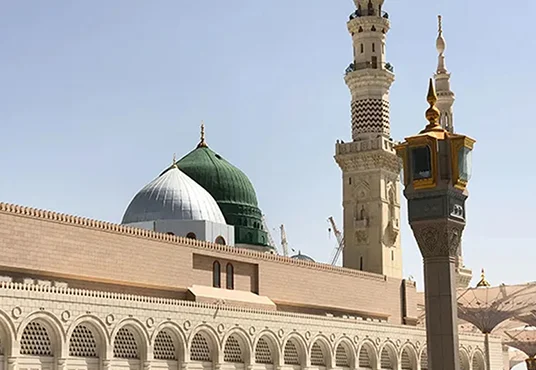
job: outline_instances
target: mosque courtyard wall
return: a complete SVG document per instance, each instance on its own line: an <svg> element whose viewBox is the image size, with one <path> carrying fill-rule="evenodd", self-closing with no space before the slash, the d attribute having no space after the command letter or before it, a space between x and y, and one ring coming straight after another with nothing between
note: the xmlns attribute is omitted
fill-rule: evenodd
<svg viewBox="0 0 536 370"><path fill-rule="evenodd" d="M349 319L229 307L224 304L204 304L178 300L30 284L2 282L0 286L0 369L19 370L41 370L182 369L266 369L299 370L356 369L427 370L426 337L423 328ZM485 370L483 336L479 334L460 334L460 358L462 370ZM490 339L491 369L498 370L503 368L502 347L499 337Z"/></svg>
<svg viewBox="0 0 536 370"><path fill-rule="evenodd" d="M0 203L0 252L3 256L0 262L0 275L27 277L37 279L66 281L71 287L123 292L180 299L185 299L188 288L194 285L212 286L212 263L219 260L222 266L232 262L234 268L236 290L252 292L268 297L281 309L295 312L344 314L387 321L394 324L416 322L418 300L415 283L370 273L219 245L155 232L24 207Z"/></svg>

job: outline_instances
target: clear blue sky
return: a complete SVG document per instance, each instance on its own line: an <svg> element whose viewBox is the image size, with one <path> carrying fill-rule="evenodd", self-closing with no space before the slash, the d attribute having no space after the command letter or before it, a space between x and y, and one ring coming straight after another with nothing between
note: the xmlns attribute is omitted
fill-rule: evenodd
<svg viewBox="0 0 536 370"><path fill-rule="evenodd" d="M191 150L198 141L200 120L205 120L208 144L250 176L256 188L262 210L273 228L284 222L291 246L326 262L336 245L333 237L329 240L327 217L331 215L342 225L340 171L333 159L335 140L350 138L349 93L342 76L352 57L351 40L345 24L354 7L351 0L191 1L94 0L86 1L57 0L53 1L0 1L0 120L1 124L0 167L3 175L0 184L0 200L117 222L134 194L169 164L175 151L179 157ZM536 132L532 110L534 106L534 0L519 0L507 7L498 0L412 0L387 0L384 7L391 15L392 26L386 50L389 61L395 66L396 80L391 93L392 136L398 140L423 128L427 82L436 67L436 15L442 13L447 44L447 65L452 74L452 86L457 96L454 119L457 130L477 138L464 244L465 262L477 273L484 266L492 284L536 280L533 268L536 253L534 185L536 176L532 140ZM406 225L402 232L405 273L422 282L422 261L410 230Z"/></svg>

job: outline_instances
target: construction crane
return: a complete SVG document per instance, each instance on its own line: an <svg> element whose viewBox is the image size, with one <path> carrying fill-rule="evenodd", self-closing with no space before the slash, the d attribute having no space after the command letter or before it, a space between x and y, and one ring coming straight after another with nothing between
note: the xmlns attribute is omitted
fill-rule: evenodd
<svg viewBox="0 0 536 370"><path fill-rule="evenodd" d="M262 215L262 221L263 229L267 232L268 240L268 244L273 247L276 248L277 248L277 246L272 236L269 228L267 224L265 215Z"/></svg>
<svg viewBox="0 0 536 370"><path fill-rule="evenodd" d="M328 219L331 225L331 229L333 232L336 238L338 245L333 253L331 261L331 265L336 265L344 248L344 239L342 234L337 227L334 220L332 216L331 215Z"/></svg>
<svg viewBox="0 0 536 370"><path fill-rule="evenodd" d="M283 223L281 226L280 224L281 241L281 245L283 253L284 256L287 257L289 256L289 251L287 238L285 230Z"/></svg>

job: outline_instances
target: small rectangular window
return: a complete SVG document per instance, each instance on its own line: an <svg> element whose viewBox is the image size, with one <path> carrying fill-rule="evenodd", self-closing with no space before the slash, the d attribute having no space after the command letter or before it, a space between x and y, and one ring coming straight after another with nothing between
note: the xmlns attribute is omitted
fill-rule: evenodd
<svg viewBox="0 0 536 370"><path fill-rule="evenodd" d="M353 178L349 177L349 182L350 186L352 183L352 179Z"/></svg>
<svg viewBox="0 0 536 370"><path fill-rule="evenodd" d="M372 52L375 52L375 43L372 43Z"/></svg>
<svg viewBox="0 0 536 370"><path fill-rule="evenodd" d="M362 44L360 45L361 53L364 53L364 45Z"/></svg>

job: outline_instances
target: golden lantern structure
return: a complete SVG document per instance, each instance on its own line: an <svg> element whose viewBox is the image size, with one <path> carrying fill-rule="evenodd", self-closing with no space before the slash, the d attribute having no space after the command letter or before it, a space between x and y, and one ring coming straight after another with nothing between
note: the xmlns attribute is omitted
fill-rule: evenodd
<svg viewBox="0 0 536 370"><path fill-rule="evenodd" d="M467 136L447 131L439 123L440 112L436 107L437 97L432 79L430 79L427 101L430 105L426 112L427 125L419 134L405 138L404 142L395 147L398 155L402 159L404 194L408 201L408 214L409 222L423 257L424 267L427 346L430 367L435 370L459 370L458 329L456 283L456 261L461 254L460 249L462 233L465 226L465 202L468 196L466 188L471 174L471 154L475 140Z"/></svg>

